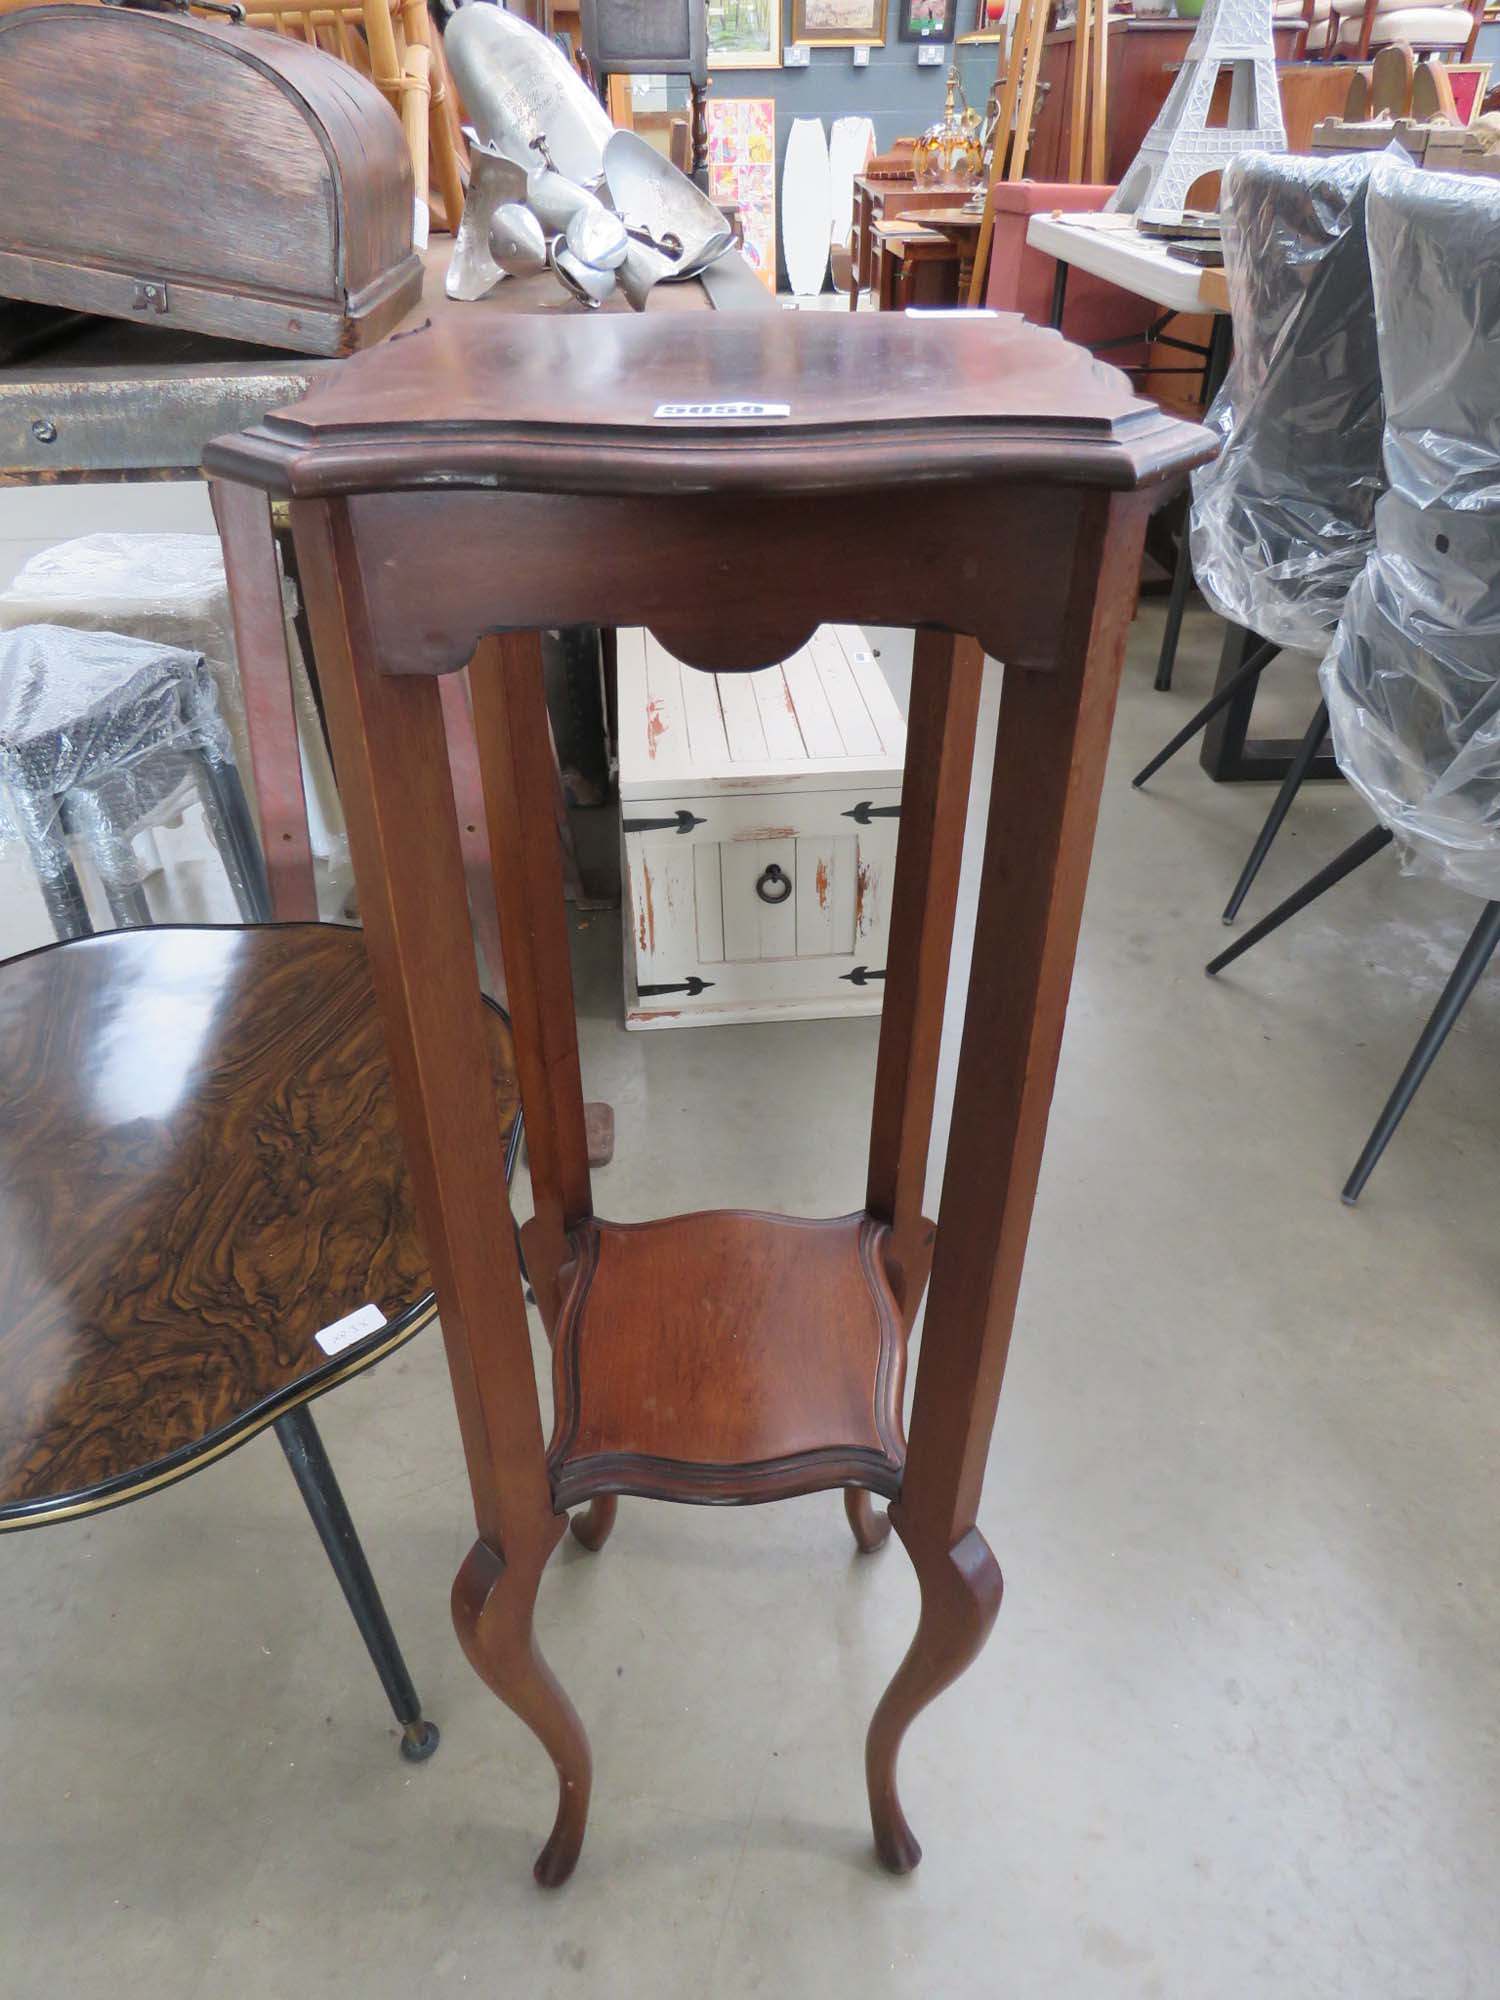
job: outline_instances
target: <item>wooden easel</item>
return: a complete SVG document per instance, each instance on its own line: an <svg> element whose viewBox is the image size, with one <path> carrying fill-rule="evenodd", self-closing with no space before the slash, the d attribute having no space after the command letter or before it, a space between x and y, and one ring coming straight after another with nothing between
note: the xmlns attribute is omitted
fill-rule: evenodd
<svg viewBox="0 0 1500 2000"><path fill-rule="evenodd" d="M982 306L994 225L994 191L1002 180L1013 182L1023 179L1035 111L1040 65L1051 0L1020 0L995 127L989 179L966 303L970 307ZM1102 8L1104 0L1089 0Z"/></svg>
<svg viewBox="0 0 1500 2000"><path fill-rule="evenodd" d="M1070 183L1102 183L1105 173L1105 121L1107 96L1108 0L1079 0L1075 31L1068 179ZM1085 177L1085 135L1087 139L1087 173Z"/></svg>

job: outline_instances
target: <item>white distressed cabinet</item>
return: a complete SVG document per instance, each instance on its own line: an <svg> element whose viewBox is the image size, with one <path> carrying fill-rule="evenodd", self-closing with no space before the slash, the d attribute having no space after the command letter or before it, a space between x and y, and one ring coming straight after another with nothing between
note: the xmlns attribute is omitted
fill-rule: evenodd
<svg viewBox="0 0 1500 2000"><path fill-rule="evenodd" d="M874 656L857 627L824 626L784 664L749 674L708 674L683 666L644 630L618 633L619 771L624 852L626 1025L645 1028L872 1013L880 1011L905 746L905 726Z"/></svg>

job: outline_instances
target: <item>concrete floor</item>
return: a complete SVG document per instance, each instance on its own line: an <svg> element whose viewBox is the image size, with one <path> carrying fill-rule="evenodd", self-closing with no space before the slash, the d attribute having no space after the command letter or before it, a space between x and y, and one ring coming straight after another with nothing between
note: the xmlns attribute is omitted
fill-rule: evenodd
<svg viewBox="0 0 1500 2000"><path fill-rule="evenodd" d="M542 1590L542 1638L592 1732L598 1771L591 1829L575 1881L547 1896L528 1873L554 1804L544 1755L467 1669L447 1622L448 1584L470 1538L468 1500L438 1339L432 1334L318 1406L321 1424L443 1746L428 1766L401 1764L379 1690L270 1437L180 1487L95 1521L1 1540L0 1987L9 2000L509 1994L663 2000L749 1995L888 1995L1456 2000L1500 1991L1495 1487L1500 1295L1500 982L1483 985L1357 1211L1336 1190L1475 916L1473 904L1378 862L1217 984L1202 979L1225 893L1267 802L1263 789L1212 787L1188 757L1137 796L1127 778L1209 684L1216 628L1194 613L1173 695L1149 689L1160 608L1145 608L1132 643L1016 1340L981 1517L1009 1586L988 1651L908 1738L902 1782L927 1859L903 1882L872 1864L860 1771L864 1725L912 1630L916 1595L902 1549L856 1559L835 1496L734 1513L628 1503L602 1557L565 1545ZM586 1084L617 1107L619 1155L597 1184L602 1211L626 1219L723 1201L826 1214L858 1205L875 1023L824 1023L627 1037L619 1027L618 925L597 915L578 925ZM1342 787L1305 794L1251 913L1333 853L1367 821ZM1311 703L1307 678L1281 668L1294 727Z"/></svg>

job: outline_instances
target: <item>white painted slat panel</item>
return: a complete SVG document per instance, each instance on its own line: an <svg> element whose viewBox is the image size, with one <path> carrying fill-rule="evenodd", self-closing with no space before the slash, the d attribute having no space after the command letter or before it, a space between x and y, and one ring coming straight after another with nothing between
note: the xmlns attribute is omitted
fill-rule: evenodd
<svg viewBox="0 0 1500 2000"><path fill-rule="evenodd" d="M700 844L693 847L697 922L698 956L700 963L709 964L723 963L724 957L724 914L720 848L715 844Z"/></svg>
<svg viewBox="0 0 1500 2000"><path fill-rule="evenodd" d="M769 757L779 760L805 757L805 749L795 710L795 706L782 669L778 666L740 677L750 682L756 699Z"/></svg>
<svg viewBox="0 0 1500 2000"><path fill-rule="evenodd" d="M837 864L834 880L834 917L835 949L852 951L857 941L855 935L855 911L857 895L857 873L859 854L859 840L855 837L848 839L847 846L841 845L836 858Z"/></svg>
<svg viewBox="0 0 1500 2000"><path fill-rule="evenodd" d="M894 834L886 831L889 822L860 831L856 879L855 948L856 953L878 951L882 965L889 920L889 895L894 876L896 842Z"/></svg>
<svg viewBox="0 0 1500 2000"><path fill-rule="evenodd" d="M618 723L619 754L623 785L626 774L643 774L651 767L647 731L647 684L646 663L647 635L641 628L621 628L617 635Z"/></svg>
<svg viewBox="0 0 1500 2000"><path fill-rule="evenodd" d="M847 756L877 757L882 751L880 732L866 707L861 689L843 649L830 628L819 628L808 644L818 676L837 721Z"/></svg>
<svg viewBox="0 0 1500 2000"><path fill-rule="evenodd" d="M627 842L627 861L630 871L637 965L642 979L679 978L691 972L699 957L694 852L685 842L680 848L665 841L630 835Z"/></svg>
<svg viewBox="0 0 1500 2000"><path fill-rule="evenodd" d="M681 686L683 669L674 658L658 647L648 646L646 653L646 732L648 764L658 777L681 773L685 780L691 776L693 763Z"/></svg>
<svg viewBox="0 0 1500 2000"><path fill-rule="evenodd" d="M645 838L690 844L714 844L726 840L780 839L821 833L836 834L872 833L880 826L895 830L897 819L873 819L866 829L847 816L864 804L874 809L899 805L900 791L870 784L804 793L778 789L689 795L667 795L632 804L627 816L672 819L682 811L703 822L685 834L653 833Z"/></svg>
<svg viewBox="0 0 1500 2000"><path fill-rule="evenodd" d="M631 998L626 1017L630 1029L681 1027L738 1021L867 1015L879 1013L884 983L875 979L858 986L843 976L859 962L847 956L722 965L705 968L707 990L695 998L685 994Z"/></svg>
<svg viewBox="0 0 1500 2000"><path fill-rule="evenodd" d="M848 659L867 711L881 738L883 753L900 761L904 760L906 736L905 722L874 652L860 628L853 626L835 626L830 628L838 638Z"/></svg>
<svg viewBox="0 0 1500 2000"><path fill-rule="evenodd" d="M797 862L795 839L733 843L721 849L725 961L743 961L792 958L796 955L795 873ZM775 864L794 884L794 893L775 905L762 901L755 886L765 870Z"/></svg>
<svg viewBox="0 0 1500 2000"><path fill-rule="evenodd" d="M750 676L743 674L724 674L716 676L731 760L737 764L763 762L769 755L765 733Z"/></svg>
<svg viewBox="0 0 1500 2000"><path fill-rule="evenodd" d="M795 704L801 733L808 756L813 759L841 759L845 754L843 738L808 649L804 647L783 664L783 672Z"/></svg>
<svg viewBox="0 0 1500 2000"><path fill-rule="evenodd" d="M684 666L680 669L680 682L694 770L700 772L729 763L730 754L715 675Z"/></svg>
<svg viewBox="0 0 1500 2000"><path fill-rule="evenodd" d="M799 958L851 953L854 945L854 908L856 888L857 843L853 835L800 837L796 843L795 897L797 908L796 950Z"/></svg>

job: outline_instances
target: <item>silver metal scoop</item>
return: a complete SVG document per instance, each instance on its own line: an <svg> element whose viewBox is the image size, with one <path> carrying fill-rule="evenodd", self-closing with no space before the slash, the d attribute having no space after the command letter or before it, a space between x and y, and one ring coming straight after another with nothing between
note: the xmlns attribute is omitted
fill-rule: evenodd
<svg viewBox="0 0 1500 2000"><path fill-rule="evenodd" d="M693 278L731 247L732 232L720 212L695 185L635 132L614 130L604 149L604 171L611 202L636 238L644 234L659 254L663 267L657 280Z"/></svg>
<svg viewBox="0 0 1500 2000"><path fill-rule="evenodd" d="M470 179L464 206L444 279L447 297L470 302L486 296L506 273L491 253L491 233L495 215L502 205L525 199L526 174L519 165L476 142L470 146Z"/></svg>
<svg viewBox="0 0 1500 2000"><path fill-rule="evenodd" d="M603 150L615 130L604 109L550 38L496 4L474 4L459 7L444 32L444 51L468 115L484 144L529 169L545 162L570 179L588 185L597 185L603 173Z"/></svg>

